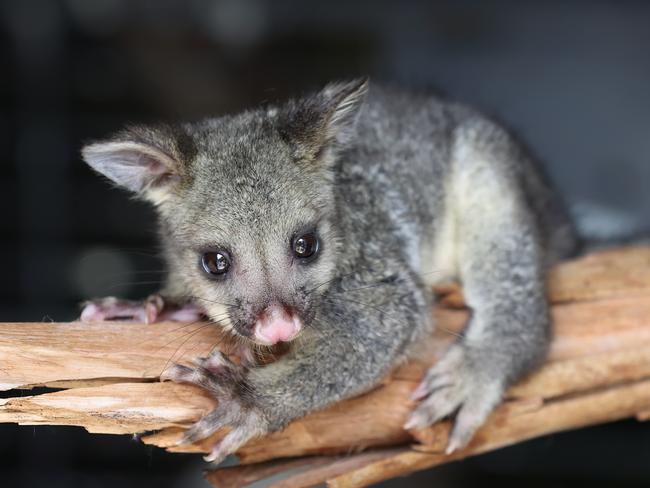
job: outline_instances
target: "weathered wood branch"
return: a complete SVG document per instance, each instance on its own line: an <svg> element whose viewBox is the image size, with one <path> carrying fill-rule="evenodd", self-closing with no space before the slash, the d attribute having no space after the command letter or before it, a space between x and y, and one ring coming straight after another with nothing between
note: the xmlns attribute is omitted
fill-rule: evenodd
<svg viewBox="0 0 650 488"><path fill-rule="evenodd" d="M286 430L249 443L239 451L241 466L217 470L207 476L220 486L238 486L288 470L292 473L277 486L308 486L324 481L333 486L359 486L500 447L544 434L634 416L644 419L650 417L650 248L629 248L599 253L557 266L549 276L549 295L553 304L554 340L546 365L507 393L507 399L467 448L449 457L442 454L450 425L444 422L422 431L406 432L401 428L412 406L408 396L426 370L461 330L467 317L461 291L455 287L440 288L440 306L434 311L438 328L413 361L394 372L379 388L293 423ZM187 362L217 347L229 353L231 344L213 327L203 324L79 324L38 323L34 324L0 324L0 390L46 386L61 390L30 396L17 395L0 401L0 421L24 424L78 425L97 433L148 433L142 441L175 451L201 452L221 434L200 445L175 446L183 430L214 406L213 400L194 387L157 382L159 374L173 362ZM276 461L310 454L310 458ZM349 454L371 448L367 453Z"/></svg>

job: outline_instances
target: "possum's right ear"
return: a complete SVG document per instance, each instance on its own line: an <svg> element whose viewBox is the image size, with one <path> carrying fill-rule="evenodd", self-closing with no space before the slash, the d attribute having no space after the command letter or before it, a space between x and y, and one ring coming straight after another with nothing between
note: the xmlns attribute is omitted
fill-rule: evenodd
<svg viewBox="0 0 650 488"><path fill-rule="evenodd" d="M333 158L321 157L334 153L338 150L347 146L353 141L356 135L356 123L368 89L368 79L364 78L346 82L332 83L313 95L291 102L286 106L279 117L279 131L283 138L293 147L295 158L304 161L319 161Z"/></svg>
<svg viewBox="0 0 650 488"><path fill-rule="evenodd" d="M359 112L368 90L369 79L364 78L341 83L332 83L328 85L319 93L322 115L324 124L323 131L324 142L333 141L342 145L348 144L354 137L356 133L356 124Z"/></svg>
<svg viewBox="0 0 650 488"><path fill-rule="evenodd" d="M170 144L171 139L150 129L144 130L130 129L107 141L90 144L82 149L83 160L95 170L108 178L118 185L133 192L154 203L158 204L167 199L183 174L183 167L175 144Z"/></svg>

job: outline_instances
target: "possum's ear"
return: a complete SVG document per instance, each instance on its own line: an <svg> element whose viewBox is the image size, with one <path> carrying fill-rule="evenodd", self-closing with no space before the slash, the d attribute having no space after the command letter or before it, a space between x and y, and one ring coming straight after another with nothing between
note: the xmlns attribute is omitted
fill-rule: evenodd
<svg viewBox="0 0 650 488"><path fill-rule="evenodd" d="M279 117L281 135L293 146L296 158L300 160L319 160L337 150L346 146L353 141L356 134L356 122L366 94L368 89L368 80L364 78L347 82L329 84L321 91L311 96L289 103Z"/></svg>
<svg viewBox="0 0 650 488"><path fill-rule="evenodd" d="M368 79L364 78L344 83L335 83L327 85L321 92L319 96L323 98L323 107L325 127L324 128L326 141L335 141L339 144L345 145L353 139L356 133L356 124L359 112L365 98L368 88Z"/></svg>
<svg viewBox="0 0 650 488"><path fill-rule="evenodd" d="M108 141L89 144L82 149L83 158L93 169L107 177L119 186L123 187L156 204L166 200L182 176L183 172L180 155L172 135L152 129L144 129L138 128L125 131Z"/></svg>

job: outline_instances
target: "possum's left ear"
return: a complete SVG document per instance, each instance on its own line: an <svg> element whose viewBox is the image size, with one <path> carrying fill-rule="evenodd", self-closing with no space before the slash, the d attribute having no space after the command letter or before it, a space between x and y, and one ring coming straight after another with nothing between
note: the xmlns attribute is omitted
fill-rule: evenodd
<svg viewBox="0 0 650 488"><path fill-rule="evenodd" d="M356 134L356 125L359 113L368 90L368 79L364 78L346 82L329 84L319 92L313 95L288 104L280 117L280 131L283 136L294 148L297 158L303 160L321 159L322 155L328 153L327 149L336 150L344 147L353 141Z"/></svg>
<svg viewBox="0 0 650 488"><path fill-rule="evenodd" d="M95 170L107 177L119 186L134 192L143 198L157 204L167 199L183 175L182 155L178 149L177 139L170 129L156 128L132 127L120 133L112 139L87 145L82 150L83 159Z"/></svg>

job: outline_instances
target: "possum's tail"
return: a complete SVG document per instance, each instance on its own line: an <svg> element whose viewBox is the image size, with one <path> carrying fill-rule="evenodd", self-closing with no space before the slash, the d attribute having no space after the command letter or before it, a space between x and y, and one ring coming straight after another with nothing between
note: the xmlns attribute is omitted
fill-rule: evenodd
<svg viewBox="0 0 650 488"><path fill-rule="evenodd" d="M644 222L628 213L592 202L581 201L570 206L570 212L576 225L578 233L583 241L583 247L582 252L586 252L623 245L650 245L650 222Z"/></svg>

